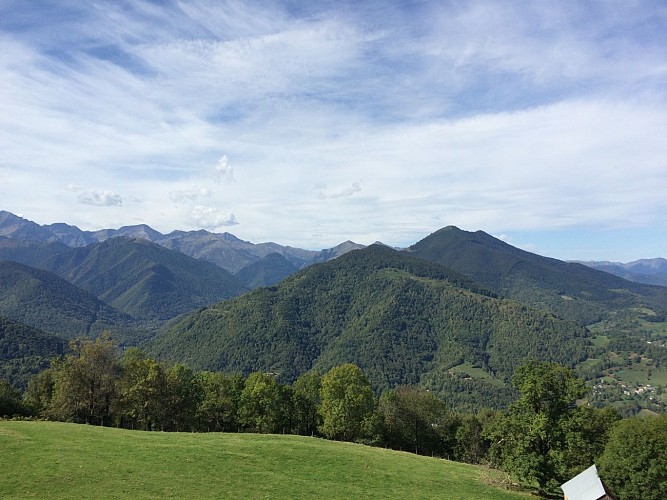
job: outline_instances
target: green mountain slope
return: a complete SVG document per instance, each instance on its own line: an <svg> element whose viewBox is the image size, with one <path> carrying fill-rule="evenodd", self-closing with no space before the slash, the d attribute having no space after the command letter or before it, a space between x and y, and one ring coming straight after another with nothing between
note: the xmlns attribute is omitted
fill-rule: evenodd
<svg viewBox="0 0 667 500"><path fill-rule="evenodd" d="M285 257L278 253L271 253L259 261L248 264L238 271L235 275L244 285L251 289L263 286L271 286L276 284L288 276L296 272L298 268L288 261Z"/></svg>
<svg viewBox="0 0 667 500"><path fill-rule="evenodd" d="M0 236L0 261L7 260L18 262L32 267L43 268L44 262L54 255L70 249L65 244L58 242L45 242L22 240L13 239Z"/></svg>
<svg viewBox="0 0 667 500"><path fill-rule="evenodd" d="M575 324L562 321L549 314L534 311L516 302L496 299L490 292L461 275L446 268L379 245L351 252L332 261L310 267L284 280L276 287L259 289L236 299L203 309L187 316L155 339L153 349L157 355L184 362L195 368L246 372L261 370L277 373L281 379L292 380L312 367L323 371L345 362L355 362L368 375L377 390L402 384L427 383L443 394L449 389L433 381L447 375L450 368L466 363L483 370L494 383L506 381L524 357L529 356L570 364L586 358L587 346L586 331Z"/></svg>
<svg viewBox="0 0 667 500"><path fill-rule="evenodd" d="M25 388L30 377L47 368L50 364L51 359L64 353L66 349L66 340L4 317L0 316L0 378L5 378L15 387Z"/></svg>
<svg viewBox="0 0 667 500"><path fill-rule="evenodd" d="M667 308L667 288L634 283L612 275L592 269L581 264L569 263L537 255L514 247L481 231L472 233L449 226L430 235L406 250L411 255L447 266L471 278L504 296L516 299L537 308L550 311L564 318L578 321L582 324L590 324L600 320L610 311L623 308L645 306L663 311Z"/></svg>
<svg viewBox="0 0 667 500"><path fill-rule="evenodd" d="M143 239L118 237L84 247L72 248L51 257L44 265L76 285L88 291L122 311L137 318L164 320L205 305L233 297L247 290L237 279L228 272L211 263L189 257L179 252L167 249Z"/></svg>
<svg viewBox="0 0 667 500"><path fill-rule="evenodd" d="M2 261L0 265L0 314L33 327L63 337L70 338L80 336L97 336L104 330L125 331L134 323L133 319L108 305L90 293L81 289L52 273L9 261Z"/></svg>

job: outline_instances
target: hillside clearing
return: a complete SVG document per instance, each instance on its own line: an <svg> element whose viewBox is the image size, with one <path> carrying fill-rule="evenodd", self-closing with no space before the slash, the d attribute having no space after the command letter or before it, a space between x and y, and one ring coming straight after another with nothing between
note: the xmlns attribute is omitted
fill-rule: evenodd
<svg viewBox="0 0 667 500"><path fill-rule="evenodd" d="M394 498L503 499L526 498L527 494L509 491L489 483L501 479L500 473L480 467L359 445L295 436L244 434L201 434L144 432L61 423L0 421L0 470L0 498L225 498Z"/></svg>

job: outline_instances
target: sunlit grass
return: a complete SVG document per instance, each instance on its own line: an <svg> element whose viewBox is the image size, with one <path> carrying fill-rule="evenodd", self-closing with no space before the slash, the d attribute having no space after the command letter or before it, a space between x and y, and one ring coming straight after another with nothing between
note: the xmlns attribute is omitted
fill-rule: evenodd
<svg viewBox="0 0 667 500"><path fill-rule="evenodd" d="M500 499L527 498L526 494L509 491L490 483L501 479L500 473L485 468L348 443L342 443L307 437L245 434L204 434L144 432L61 423L0 421L0 498L397 498Z"/></svg>

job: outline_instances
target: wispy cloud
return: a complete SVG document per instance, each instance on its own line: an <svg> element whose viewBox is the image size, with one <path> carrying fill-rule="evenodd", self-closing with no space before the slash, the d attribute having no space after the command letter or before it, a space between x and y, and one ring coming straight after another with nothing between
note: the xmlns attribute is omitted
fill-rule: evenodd
<svg viewBox="0 0 667 500"><path fill-rule="evenodd" d="M44 223L61 220L93 229L137 218L164 231L236 224L235 231L245 239L320 248L349 238L368 243L380 239L396 245L408 244L447 223L504 234L522 231L639 227L666 232L667 146L663 137L667 125L666 58L667 5L660 1L584 2L413 2L309 3L228 1L56 3L37 9L19 0L8 0L0 18L0 136L3 207Z"/></svg>
<svg viewBox="0 0 667 500"><path fill-rule="evenodd" d="M215 168L217 175L217 180L220 182L227 182L227 183L235 181L233 172L233 168L230 163L226 155L223 155L218 161Z"/></svg>
<svg viewBox="0 0 667 500"><path fill-rule="evenodd" d="M119 194L107 191L85 191L78 195L77 199L79 203L95 206L122 206L123 200Z"/></svg>
<svg viewBox="0 0 667 500"><path fill-rule="evenodd" d="M194 188L182 190L177 190L169 192L169 198L175 203L180 203L189 201L191 202L195 202L202 199L210 198L214 195L211 189L204 187L200 187L198 188Z"/></svg>

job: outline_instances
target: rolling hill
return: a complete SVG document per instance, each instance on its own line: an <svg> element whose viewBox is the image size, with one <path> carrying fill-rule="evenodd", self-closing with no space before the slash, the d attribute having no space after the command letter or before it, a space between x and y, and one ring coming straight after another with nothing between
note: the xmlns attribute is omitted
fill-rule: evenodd
<svg viewBox="0 0 667 500"><path fill-rule="evenodd" d="M329 441L310 437L254 434L144 432L52 422L0 422L0 497L5 498L177 498L371 498L424 499L445 496L452 500L476 499L503 500L529 498L529 493L509 491L497 485L503 476L497 471L482 467L355 444Z"/></svg>
<svg viewBox="0 0 667 500"><path fill-rule="evenodd" d="M152 350L156 355L180 361L198 369L250 372L260 370L271 372L289 382L312 368L324 371L344 362L354 362L363 369L377 390L402 384L422 384L445 396L451 396L458 383L448 369L465 364L476 367L490 379L487 386L477 388L490 398L489 405L499 406L511 395L502 388L517 365L527 356L570 364L587 357L586 331L574 323L561 320L547 313L538 312L514 301L496 299L493 293L452 270L379 245L373 245L365 249L353 251L326 263L312 266L286 279L274 287L259 289L236 299L205 308L188 315L154 340ZM449 377L452 383L442 382Z"/></svg>

